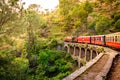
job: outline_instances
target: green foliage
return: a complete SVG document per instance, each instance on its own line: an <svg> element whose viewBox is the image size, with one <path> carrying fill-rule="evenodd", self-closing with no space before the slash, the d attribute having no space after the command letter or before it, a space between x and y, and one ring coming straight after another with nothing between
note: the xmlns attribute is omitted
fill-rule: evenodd
<svg viewBox="0 0 120 80"><path fill-rule="evenodd" d="M76 21L74 24L76 28L80 28L78 27L82 24L81 23L80 21Z"/></svg>
<svg viewBox="0 0 120 80"><path fill-rule="evenodd" d="M37 46L36 49L37 47L37 52L33 52L37 54L32 55L34 54L32 54L30 58L28 59L21 56L17 57L16 57L17 55L15 54L19 53L18 50L12 50L14 49L6 50L8 49L4 50L1 50L0 53L0 62L1 60L0 67L0 76L2 80L7 80L5 79L14 80L12 79L17 80L48 80L46 79L53 80L57 80L55 79L59 80L71 73L72 69L72 63L74 62L70 56L70 54L65 54L67 53L57 51L52 49L53 50L49 50L49 48L43 49L42 49L41 45L35 45ZM54 44L54 40L53 39L51 47L52 46L56 45L56 40ZM21 55L24 55L25 51L21 51ZM25 48L24 47L20 49L20 50Z"/></svg>
<svg viewBox="0 0 120 80"><path fill-rule="evenodd" d="M70 1L66 0L60 0L60 5L59 6L60 8L60 12L63 17L64 23L63 25L62 23L63 29L66 33L67 32L72 32L70 31L76 29L85 30L87 27L88 22L87 24L87 18L89 14L93 11L93 4L90 2L88 0L82 3L79 2L79 0L74 0ZM74 30L72 34L76 33L74 32ZM81 27L81 26L85 26L86 27ZM76 32L78 31L80 30L76 30Z"/></svg>
<svg viewBox="0 0 120 80"><path fill-rule="evenodd" d="M92 30L98 34L102 34L106 32L105 31L109 29L111 24L111 23L108 18L102 15L98 15L100 16L97 16L89 23L88 28Z"/></svg>
<svg viewBox="0 0 120 80"><path fill-rule="evenodd" d="M26 72L28 69L28 60L24 58L20 57L22 58L17 58L15 54L17 53L13 50L11 49L9 50L1 50L0 53L1 53L0 56L0 63L1 61L0 66L0 76L1 80L14 80L12 79L17 80L25 80L26 78Z"/></svg>
<svg viewBox="0 0 120 80"><path fill-rule="evenodd" d="M114 15L114 19L115 23L119 18L120 20L120 14L118 13Z"/></svg>
<svg viewBox="0 0 120 80"><path fill-rule="evenodd" d="M8 31L4 31L5 29L9 29L11 27L13 26L11 26L8 28L4 27L6 26L3 26L9 22L15 21L16 18L18 18L18 14L20 14L16 12L17 9L20 13L20 6L18 4L18 0L6 0L8 1L4 0L0 0L0 34L3 34L7 32Z"/></svg>
<svg viewBox="0 0 120 80"><path fill-rule="evenodd" d="M95 30L100 33L104 32L106 30L110 27L110 23L109 19L103 16L101 16L98 20L97 24L96 22Z"/></svg>
<svg viewBox="0 0 120 80"><path fill-rule="evenodd" d="M118 13L116 13L111 16L112 18L112 25L113 25L115 30L118 31L120 30L120 14Z"/></svg>
<svg viewBox="0 0 120 80"><path fill-rule="evenodd" d="M84 6L85 11L87 11L87 13L91 13L93 10L92 4L88 1L90 0L86 0Z"/></svg>
<svg viewBox="0 0 120 80"><path fill-rule="evenodd" d="M118 22L115 23L115 28L116 30L120 30L120 19L116 21Z"/></svg>
<svg viewBox="0 0 120 80"><path fill-rule="evenodd" d="M41 49L38 57L38 66L36 70L36 74L38 74L34 77L36 78L37 77L39 79L46 79L44 78L55 79L53 78L57 79L61 79L65 76L66 76L67 73L68 75L68 72L72 70L72 65L71 61L74 61L69 57L71 55L67 56L69 55L61 52L60 52L52 50L49 50L41 51ZM70 58L68 59L67 60L68 57ZM66 74L64 74L65 72ZM55 76L57 77L54 77Z"/></svg>

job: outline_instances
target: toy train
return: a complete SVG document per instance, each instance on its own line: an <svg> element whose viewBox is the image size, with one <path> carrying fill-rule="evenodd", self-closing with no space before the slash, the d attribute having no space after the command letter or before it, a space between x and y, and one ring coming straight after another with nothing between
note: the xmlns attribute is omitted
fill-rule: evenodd
<svg viewBox="0 0 120 80"><path fill-rule="evenodd" d="M112 47L120 50L120 32L117 32L119 33L115 33L106 35L100 35L90 36L86 36L72 37L74 36L70 37L69 35L69 37L65 37L64 40L65 42L69 42L82 43L92 44L106 46Z"/></svg>

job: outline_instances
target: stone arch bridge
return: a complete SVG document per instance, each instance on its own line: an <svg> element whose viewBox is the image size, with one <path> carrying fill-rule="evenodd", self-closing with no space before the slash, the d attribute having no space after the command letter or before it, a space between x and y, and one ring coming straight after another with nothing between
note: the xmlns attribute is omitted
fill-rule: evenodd
<svg viewBox="0 0 120 80"><path fill-rule="evenodd" d="M98 47L94 45L95 46L86 44L74 43L64 42L64 50L68 53L70 53L73 59L76 60L77 60L78 66L79 67L83 66L85 64L93 59L100 54L100 52L104 51L103 47Z"/></svg>
<svg viewBox="0 0 120 80"><path fill-rule="evenodd" d="M119 53L116 51L112 50L112 49L101 46L93 45L89 44L75 43L68 42L64 42L64 49L66 52L71 54L72 58L78 62L78 67L81 67L69 75L62 79L63 80L78 80L78 78L77 77L83 74L85 77L86 75L85 76L84 73L89 67L89 71L91 67L92 68L93 65L96 64L98 68L99 67L102 68L98 71L100 72L96 72L96 69L95 72L93 70L94 75L93 73L90 77L87 71L87 75L88 78L84 80L102 80L104 79L104 78L107 74L112 64L113 60L113 58ZM104 55L104 57L107 56L106 58L108 59L104 60L105 63L102 67L100 63L99 65L99 61L103 60L102 59ZM83 80L83 79L80 78L79 80ZM98 61L98 65L97 63Z"/></svg>

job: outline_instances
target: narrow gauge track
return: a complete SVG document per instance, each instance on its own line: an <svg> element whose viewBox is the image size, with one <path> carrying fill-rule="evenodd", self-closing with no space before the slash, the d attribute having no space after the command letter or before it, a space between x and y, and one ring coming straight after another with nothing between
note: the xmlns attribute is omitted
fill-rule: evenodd
<svg viewBox="0 0 120 80"><path fill-rule="evenodd" d="M113 61L112 65L108 74L107 75L106 80L120 80L120 51L119 53L115 58Z"/></svg>
<svg viewBox="0 0 120 80"><path fill-rule="evenodd" d="M97 62L86 71L81 75L74 79L75 80L94 80L94 79L102 69L105 65L109 57L109 55L105 54L107 55L103 55L100 60L97 61L99 62Z"/></svg>

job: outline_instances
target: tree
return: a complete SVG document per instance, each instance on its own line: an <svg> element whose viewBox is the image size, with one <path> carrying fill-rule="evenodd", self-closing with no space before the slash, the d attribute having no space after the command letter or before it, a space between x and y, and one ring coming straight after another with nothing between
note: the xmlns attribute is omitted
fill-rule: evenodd
<svg viewBox="0 0 120 80"><path fill-rule="evenodd" d="M28 35L27 44L27 49L28 57L30 57L30 54L37 52L35 50L36 41L37 39L35 38L40 36L40 29L45 26L45 22L44 19L41 18L39 14L35 11L34 10L30 10L28 9L24 15L25 21L27 24L27 28L26 26L27 30L27 37Z"/></svg>
<svg viewBox="0 0 120 80"><path fill-rule="evenodd" d="M4 28L3 25L10 21L14 20L17 16L18 12L16 12L20 10L17 2L19 1L17 0L7 0L9 1L4 0L0 0L0 32L1 34L5 32L2 32Z"/></svg>
<svg viewBox="0 0 120 80"><path fill-rule="evenodd" d="M61 21L65 23L62 24L64 31L69 32L67 31L72 31L70 30L74 28L74 22L75 18L73 16L73 12L72 12L74 8L73 6L76 6L79 2L79 0L70 0L72 1L66 0L60 0L60 4L59 5L60 9L60 13L62 17L62 20Z"/></svg>
<svg viewBox="0 0 120 80"><path fill-rule="evenodd" d="M33 10L37 12L38 12L38 11L40 7L40 5L34 4L30 4L28 9Z"/></svg>
<svg viewBox="0 0 120 80"><path fill-rule="evenodd" d="M114 25L116 30L119 31L120 29L120 19L118 20L117 21Z"/></svg>
<svg viewBox="0 0 120 80"><path fill-rule="evenodd" d="M102 15L97 15L89 24L89 29L93 30L95 34L102 34L107 30L109 30L111 23L108 18Z"/></svg>
<svg viewBox="0 0 120 80"><path fill-rule="evenodd" d="M77 29L80 27L82 28L79 28L85 31L87 28L87 23L88 25L87 20L87 18L89 14L93 11L93 7L92 3L91 3L87 0L83 3L80 3L79 0L70 0L72 1L64 0L60 0L60 6L59 4L60 10L60 12L63 17L63 20L62 21L64 22L63 26L66 32L67 31L72 31L70 30L74 29L78 28Z"/></svg>

